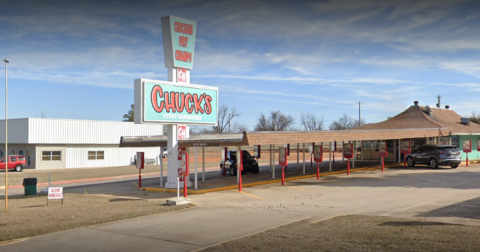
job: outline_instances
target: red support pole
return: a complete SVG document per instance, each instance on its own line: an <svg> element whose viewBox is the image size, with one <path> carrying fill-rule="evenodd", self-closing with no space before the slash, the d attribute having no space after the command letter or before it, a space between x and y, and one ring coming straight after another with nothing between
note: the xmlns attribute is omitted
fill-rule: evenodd
<svg viewBox="0 0 480 252"><path fill-rule="evenodd" d="M317 180L319 180L319 164L317 161Z"/></svg>
<svg viewBox="0 0 480 252"><path fill-rule="evenodd" d="M332 162L334 165L335 161L335 151L333 151L333 160Z"/></svg>
<svg viewBox="0 0 480 252"><path fill-rule="evenodd" d="M385 169L384 162L384 158L382 155L381 159L382 157L382 172L384 172L384 167Z"/></svg>
<svg viewBox="0 0 480 252"><path fill-rule="evenodd" d="M242 191L242 179L243 163L243 151L240 151L240 166L237 172L239 172L239 191Z"/></svg>
<svg viewBox="0 0 480 252"><path fill-rule="evenodd" d="M137 169L139 170L139 187L142 187L141 182L141 169Z"/></svg>
<svg viewBox="0 0 480 252"><path fill-rule="evenodd" d="M347 161L348 162L347 169L347 175L350 175L350 158L348 158Z"/></svg>
<svg viewBox="0 0 480 252"><path fill-rule="evenodd" d="M285 181L284 172L284 166L282 166L282 184L283 186Z"/></svg>
<svg viewBox="0 0 480 252"><path fill-rule="evenodd" d="M469 165L468 156L468 151L466 154L466 167L470 166Z"/></svg>
<svg viewBox="0 0 480 252"><path fill-rule="evenodd" d="M184 173L184 197L187 198L187 179L186 181L188 174L189 176L189 164L188 153L185 154L186 162L186 171Z"/></svg>

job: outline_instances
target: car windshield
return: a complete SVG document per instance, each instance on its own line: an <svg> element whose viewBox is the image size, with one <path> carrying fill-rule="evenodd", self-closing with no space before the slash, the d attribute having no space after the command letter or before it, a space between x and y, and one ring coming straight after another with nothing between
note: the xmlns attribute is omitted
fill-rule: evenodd
<svg viewBox="0 0 480 252"><path fill-rule="evenodd" d="M243 159L251 159L251 156L249 152L245 151L243 153Z"/></svg>

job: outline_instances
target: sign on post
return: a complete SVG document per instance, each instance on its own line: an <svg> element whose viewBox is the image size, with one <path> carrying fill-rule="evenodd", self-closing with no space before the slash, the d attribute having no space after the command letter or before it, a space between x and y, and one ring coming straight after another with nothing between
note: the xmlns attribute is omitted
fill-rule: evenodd
<svg viewBox="0 0 480 252"><path fill-rule="evenodd" d="M256 158L261 158L261 146L259 145L255 145L254 148L254 154Z"/></svg>
<svg viewBox="0 0 480 252"><path fill-rule="evenodd" d="M323 160L323 152L321 144L320 146L316 145L315 147L314 145L314 161L317 162L322 162Z"/></svg>
<svg viewBox="0 0 480 252"><path fill-rule="evenodd" d="M181 68L192 69L193 65L195 44L197 22L173 16L166 16L161 18L162 33L164 48L164 52L165 66L168 68L177 67Z"/></svg>
<svg viewBox="0 0 480 252"><path fill-rule="evenodd" d="M480 151L480 139L478 139L477 142L477 151Z"/></svg>
<svg viewBox="0 0 480 252"><path fill-rule="evenodd" d="M387 149L386 142L379 142L378 146L378 150L379 156L384 157L388 155L388 151Z"/></svg>
<svg viewBox="0 0 480 252"><path fill-rule="evenodd" d="M282 147L280 147L279 150L279 165L286 166L287 166L287 152L286 148Z"/></svg>
<svg viewBox="0 0 480 252"><path fill-rule="evenodd" d="M351 159L349 158L353 158L353 144L351 143L345 143L343 147L343 150L344 158Z"/></svg>
<svg viewBox="0 0 480 252"><path fill-rule="evenodd" d="M463 148L463 152L468 153L470 153L472 149L471 146L471 141L470 139L466 139L462 141L464 142L462 144Z"/></svg>
<svg viewBox="0 0 480 252"><path fill-rule="evenodd" d="M410 154L411 152L411 145L410 140L403 140L402 139L400 148L401 154Z"/></svg>
<svg viewBox="0 0 480 252"><path fill-rule="evenodd" d="M177 83L164 81L141 79L134 80L134 95L135 123L139 124L148 123L177 124L216 126L218 114L218 88L216 87Z"/></svg>
<svg viewBox="0 0 480 252"><path fill-rule="evenodd" d="M182 160L182 154L183 156L186 152L186 147L178 147L178 160Z"/></svg>
<svg viewBox="0 0 480 252"><path fill-rule="evenodd" d="M137 152L136 157L136 168L139 169L144 169L144 152Z"/></svg>
<svg viewBox="0 0 480 252"><path fill-rule="evenodd" d="M63 197L64 199L63 192L63 187L48 187L47 205L48 207L49 201L50 200L56 200L61 199L62 201L62 206L63 204Z"/></svg>
<svg viewBox="0 0 480 252"><path fill-rule="evenodd" d="M180 126L177 126L177 138L178 140L182 140L187 139L187 127L184 125Z"/></svg>

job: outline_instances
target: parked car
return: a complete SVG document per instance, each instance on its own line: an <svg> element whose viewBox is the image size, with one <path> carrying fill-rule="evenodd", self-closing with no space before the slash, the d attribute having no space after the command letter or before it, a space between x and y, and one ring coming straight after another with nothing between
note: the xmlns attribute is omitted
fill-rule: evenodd
<svg viewBox="0 0 480 252"><path fill-rule="evenodd" d="M163 147L162 154L163 158L166 158L168 154L168 147Z"/></svg>
<svg viewBox="0 0 480 252"><path fill-rule="evenodd" d="M22 171L23 170L23 166L26 165L26 159L24 156L18 155L10 155L12 156L8 156L8 170L14 170L18 172ZM5 157L4 157L0 159L0 170L2 169L4 170L5 169L6 161Z"/></svg>
<svg viewBox="0 0 480 252"><path fill-rule="evenodd" d="M408 166L412 167L418 164L425 164L432 168L438 168L439 165L444 166L449 166L452 168L457 168L461 162L461 155L459 150L455 146L447 145L425 145L412 152L412 154L408 154L406 160Z"/></svg>
<svg viewBox="0 0 480 252"><path fill-rule="evenodd" d="M227 154L227 160L221 162L220 165L220 170L222 175L223 173L223 167L225 167L228 172L229 172L231 176L236 176L237 174L237 151L228 151ZM259 166L257 162L254 157L252 157L248 151L244 150L242 150L243 156L243 169L242 174L249 172L251 172L254 174L259 173Z"/></svg>

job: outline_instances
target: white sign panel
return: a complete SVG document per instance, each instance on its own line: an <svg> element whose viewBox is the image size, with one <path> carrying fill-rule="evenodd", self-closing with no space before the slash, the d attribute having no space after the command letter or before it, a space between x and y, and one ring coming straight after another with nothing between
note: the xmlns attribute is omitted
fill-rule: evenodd
<svg viewBox="0 0 480 252"><path fill-rule="evenodd" d="M48 190L48 200L55 199L63 199L63 187L49 187Z"/></svg>

